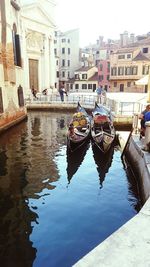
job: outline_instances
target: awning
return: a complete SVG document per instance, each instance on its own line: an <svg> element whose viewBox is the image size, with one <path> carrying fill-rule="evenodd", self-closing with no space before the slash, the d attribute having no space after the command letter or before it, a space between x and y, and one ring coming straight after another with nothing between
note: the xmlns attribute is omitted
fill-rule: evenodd
<svg viewBox="0 0 150 267"><path fill-rule="evenodd" d="M148 83L148 81L149 75L148 75L144 76L144 77L140 79L135 82L136 85L147 85Z"/></svg>

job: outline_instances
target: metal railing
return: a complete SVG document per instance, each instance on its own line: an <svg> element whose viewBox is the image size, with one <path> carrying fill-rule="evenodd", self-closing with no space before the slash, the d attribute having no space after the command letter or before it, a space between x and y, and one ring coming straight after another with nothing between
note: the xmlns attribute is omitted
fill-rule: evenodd
<svg viewBox="0 0 150 267"><path fill-rule="evenodd" d="M93 108L94 108L95 103L97 100L97 95L91 94L71 94L67 95L69 96L64 95L64 102L62 102L60 97L58 94L44 95L38 93L36 98L31 95L28 96L25 100L26 104L31 104L29 105L36 104L55 104L59 103L70 104L76 104L79 102L86 107L87 106ZM144 108L143 104L139 102L132 102L116 101L115 99L111 99L107 98L106 99L102 98L100 103L105 105L113 111L114 115L131 116L136 113L141 113L141 112Z"/></svg>

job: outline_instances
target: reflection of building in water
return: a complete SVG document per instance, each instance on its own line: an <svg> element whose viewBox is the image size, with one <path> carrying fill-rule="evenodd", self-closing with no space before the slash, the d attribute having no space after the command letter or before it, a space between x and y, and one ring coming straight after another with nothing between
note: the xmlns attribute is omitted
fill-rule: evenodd
<svg viewBox="0 0 150 267"><path fill-rule="evenodd" d="M28 203L29 198L35 199L44 189L52 190L57 186L51 184L59 179L58 169L55 160L56 153L63 143L65 138L60 127L57 120L58 114L42 113L29 113L27 122L24 122L11 129L5 134L0 137L0 166L4 166L0 170L0 234L0 246L1 254L6 263L7 266L17 266L18 262L22 266L31 266L36 256L36 249L32 247L32 243L30 240L30 235L32 232L32 223L37 221L38 214L30 210ZM34 210L38 207L34 206Z"/></svg>
<svg viewBox="0 0 150 267"><path fill-rule="evenodd" d="M1 150L0 151L1 164L4 168L0 168L0 234L1 232L0 239L1 263L6 263L2 266L32 266L34 260L36 256L36 249L32 247L32 243L29 237L32 231L31 222L36 221L37 215L32 211L31 211L26 203L24 193L24 188L27 182L26 178L26 174L28 167L28 162L25 162L23 157L27 147L26 139L27 137L25 123L22 123L14 128L5 135L1 136L0 143ZM4 150L5 156L2 155Z"/></svg>

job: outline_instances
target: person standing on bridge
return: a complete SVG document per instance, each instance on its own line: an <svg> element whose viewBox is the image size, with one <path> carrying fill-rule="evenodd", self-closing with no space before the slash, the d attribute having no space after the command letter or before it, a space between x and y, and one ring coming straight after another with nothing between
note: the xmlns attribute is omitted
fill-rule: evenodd
<svg viewBox="0 0 150 267"><path fill-rule="evenodd" d="M100 84L96 90L97 96L97 102L101 104L102 102L102 94L103 90L102 85L100 87Z"/></svg>

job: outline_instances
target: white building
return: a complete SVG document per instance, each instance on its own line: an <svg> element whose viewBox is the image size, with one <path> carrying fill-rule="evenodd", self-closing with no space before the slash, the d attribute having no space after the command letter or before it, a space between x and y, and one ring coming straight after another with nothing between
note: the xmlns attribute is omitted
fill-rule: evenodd
<svg viewBox="0 0 150 267"><path fill-rule="evenodd" d="M23 63L22 52L20 42L21 38L20 21L20 1L15 0L0 0L0 10L3 12L0 12L0 73L0 132L17 123L26 117L26 110L24 106L24 102L23 91L24 88L23 83L23 67L22 69Z"/></svg>
<svg viewBox="0 0 150 267"><path fill-rule="evenodd" d="M33 87L39 92L47 88L54 88L55 84L55 72L56 74L54 51L54 33L55 29L54 16L55 7L56 5L54 0L35 0L28 4L24 4L27 1L23 1L22 12L21 10L22 18L22 28L23 38L22 40L24 60L25 80L24 80L26 92Z"/></svg>
<svg viewBox="0 0 150 267"><path fill-rule="evenodd" d="M55 42L54 40L55 46L54 51L57 58L56 61L57 62L58 62L59 67L59 82L67 82L69 79L74 77L74 71L80 67L79 54L80 51L79 46L79 29L75 29L63 33L59 31L58 30L55 34ZM58 78L58 74L57 72L56 78L57 88L59 87ZM59 59L59 61L58 61L57 60Z"/></svg>
<svg viewBox="0 0 150 267"><path fill-rule="evenodd" d="M98 71L97 67L93 66L88 66L90 67L82 67L79 69L75 71L75 76L71 83L72 84L71 88L76 91L86 91L84 92L91 91L95 91L98 85Z"/></svg>

